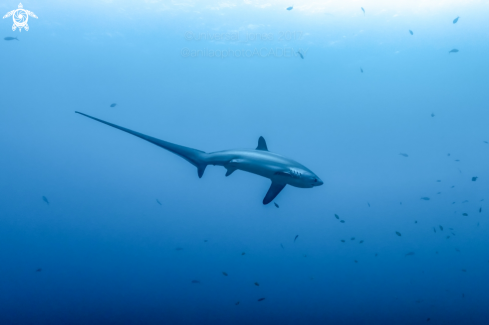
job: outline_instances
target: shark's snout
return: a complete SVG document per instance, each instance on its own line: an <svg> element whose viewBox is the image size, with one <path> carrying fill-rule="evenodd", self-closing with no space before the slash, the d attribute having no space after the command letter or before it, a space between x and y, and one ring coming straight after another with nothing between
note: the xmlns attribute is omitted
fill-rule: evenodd
<svg viewBox="0 0 489 325"><path fill-rule="evenodd" d="M320 186L324 184L322 180L318 178L315 178L314 186Z"/></svg>

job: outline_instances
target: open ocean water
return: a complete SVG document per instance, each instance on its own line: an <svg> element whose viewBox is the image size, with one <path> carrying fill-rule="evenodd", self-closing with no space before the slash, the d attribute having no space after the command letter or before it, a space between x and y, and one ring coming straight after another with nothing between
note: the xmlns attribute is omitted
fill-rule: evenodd
<svg viewBox="0 0 489 325"><path fill-rule="evenodd" d="M0 3L3 18L0 22L0 324L489 324L489 0L347 0L285 2L281 0L208 1L42 0L21 2L5 0ZM175 144L203 151L183 160L180 146L170 151L74 112L78 112ZM239 169L274 169L275 184L289 184L268 204L262 204L271 180ZM250 149L248 157L227 156L224 166L211 166L209 153L233 149ZM272 152L303 164L273 166L261 158ZM264 138L269 152L257 149L259 136ZM291 181L313 187L293 187Z"/></svg>

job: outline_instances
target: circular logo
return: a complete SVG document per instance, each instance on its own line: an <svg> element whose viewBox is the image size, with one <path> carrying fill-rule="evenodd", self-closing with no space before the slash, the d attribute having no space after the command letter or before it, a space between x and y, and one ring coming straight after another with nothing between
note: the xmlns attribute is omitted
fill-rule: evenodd
<svg viewBox="0 0 489 325"><path fill-rule="evenodd" d="M25 10L21 9L17 9L14 14L13 17L14 23L19 27L24 27L27 23L28 19L28 15Z"/></svg>

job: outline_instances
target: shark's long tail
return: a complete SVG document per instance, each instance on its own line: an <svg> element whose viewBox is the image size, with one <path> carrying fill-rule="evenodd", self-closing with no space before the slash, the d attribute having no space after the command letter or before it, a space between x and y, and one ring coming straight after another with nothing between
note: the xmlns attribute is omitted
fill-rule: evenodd
<svg viewBox="0 0 489 325"><path fill-rule="evenodd" d="M110 126L131 134L152 143L169 151L183 158L198 168L198 175L200 179L204 172L207 165L206 158L207 154L205 152L175 144L151 137L143 134L99 119L77 111L74 112L77 113Z"/></svg>

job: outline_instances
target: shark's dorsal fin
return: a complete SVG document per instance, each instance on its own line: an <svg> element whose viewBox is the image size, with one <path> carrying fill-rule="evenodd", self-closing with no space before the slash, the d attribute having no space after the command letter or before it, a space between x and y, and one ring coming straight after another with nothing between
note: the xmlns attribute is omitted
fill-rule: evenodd
<svg viewBox="0 0 489 325"><path fill-rule="evenodd" d="M265 139L261 136L260 136L258 141L258 145L256 149L257 150L259 150L268 151L268 150Z"/></svg>

